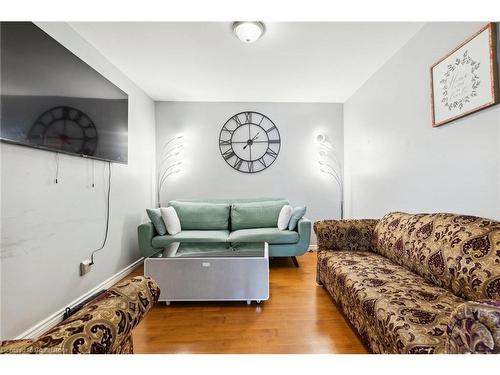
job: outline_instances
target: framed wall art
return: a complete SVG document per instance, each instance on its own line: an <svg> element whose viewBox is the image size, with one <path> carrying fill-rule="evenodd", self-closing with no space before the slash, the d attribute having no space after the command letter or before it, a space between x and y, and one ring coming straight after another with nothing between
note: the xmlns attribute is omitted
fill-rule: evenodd
<svg viewBox="0 0 500 375"><path fill-rule="evenodd" d="M436 127L473 113L493 105L500 101L498 78L496 23L490 23L447 55L432 66L430 70L431 80L432 125Z"/></svg>

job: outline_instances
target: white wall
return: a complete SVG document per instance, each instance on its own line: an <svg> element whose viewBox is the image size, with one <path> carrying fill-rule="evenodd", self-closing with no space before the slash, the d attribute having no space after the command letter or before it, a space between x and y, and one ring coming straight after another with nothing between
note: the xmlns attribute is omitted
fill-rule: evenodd
<svg viewBox="0 0 500 375"><path fill-rule="evenodd" d="M293 206L307 205L307 218L314 220L322 218L337 218L339 214L339 190L331 177L320 172L318 166L317 147L314 136L324 132L337 150L341 164L343 152L343 118L342 104L259 103L214 103L192 102L156 102L157 137L157 154L161 154L163 145L171 138L179 134L184 134L184 150L182 154L183 165L181 173L169 177L162 191L161 200L163 205L169 200L179 198L234 197L284 196L288 198ZM262 113L269 117L279 129L282 142L280 154L274 163L264 171L253 174L242 173L231 168L221 156L218 143L219 132L226 121L233 115L243 111L254 111Z"/></svg>
<svg viewBox="0 0 500 375"><path fill-rule="evenodd" d="M92 161L60 154L59 184L54 184L55 168L55 153L5 144L1 144L1 292L1 325L0 335L2 339L15 337L63 307L140 258L137 242L137 225L145 220L145 208L154 205L154 188L153 183L155 152L155 135L154 102L65 23L39 23L42 28L123 90L129 94L129 158L128 165L112 164L111 211L108 243L104 249L96 254L93 270L83 277L79 277L79 263L90 256L91 251L99 247L103 238L105 218L105 163L95 161L95 189L91 188L91 173Z"/></svg>
<svg viewBox="0 0 500 375"><path fill-rule="evenodd" d="M429 67L482 27L486 23L429 23L358 90L344 105L346 199L348 216L357 218L364 217L378 218L390 211L399 210L414 212L451 212L477 215L500 220L500 105L495 106L437 128L432 128L431 123Z"/></svg>

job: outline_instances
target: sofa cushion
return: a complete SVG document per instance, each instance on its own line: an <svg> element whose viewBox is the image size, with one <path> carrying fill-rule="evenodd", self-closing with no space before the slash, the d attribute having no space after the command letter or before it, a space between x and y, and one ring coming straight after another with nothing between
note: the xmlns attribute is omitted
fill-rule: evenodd
<svg viewBox="0 0 500 375"><path fill-rule="evenodd" d="M278 217L277 226L279 230L284 230L288 229L288 225L290 221L292 214L293 210L292 206L288 205L284 205L280 211L280 212Z"/></svg>
<svg viewBox="0 0 500 375"><path fill-rule="evenodd" d="M500 222L477 217L443 213L431 214L409 214L397 212L385 215L375 227L373 239L375 251L397 263L406 267L438 286L451 290L458 296L471 300L500 298Z"/></svg>
<svg viewBox="0 0 500 375"><path fill-rule="evenodd" d="M180 202L206 203L224 203L230 205L237 203L242 203L265 202L286 201L286 198L282 197L256 197L252 198L200 198L182 199L184 198L175 199L175 201Z"/></svg>
<svg viewBox="0 0 500 375"><path fill-rule="evenodd" d="M240 243L249 242L267 242L270 244L293 244L299 242L299 237L298 233L294 231L284 230L280 230L277 228L256 228L252 229L241 229L230 233L228 240L230 242L236 242Z"/></svg>
<svg viewBox="0 0 500 375"><path fill-rule="evenodd" d="M295 230L298 222L305 215L306 211L306 207L295 207L292 212L292 214L288 225L288 229L291 230Z"/></svg>
<svg viewBox="0 0 500 375"><path fill-rule="evenodd" d="M182 230L225 230L229 229L229 221L230 205L223 203L186 202L174 201L170 201L169 206L174 207L179 217Z"/></svg>
<svg viewBox="0 0 500 375"><path fill-rule="evenodd" d="M166 226L162 218L160 208L153 208L151 209L146 209L147 213L147 214L153 225L156 231L159 235L163 235L167 234L167 231Z"/></svg>
<svg viewBox="0 0 500 375"><path fill-rule="evenodd" d="M341 306L345 314L374 352L379 353L440 353L445 352L446 332L452 311L464 301L452 293L427 282L420 276L386 258L372 252L360 251L318 251L318 273L320 280L328 291Z"/></svg>
<svg viewBox="0 0 500 375"><path fill-rule="evenodd" d="M318 250L341 250L364 251L373 251L373 233L378 220L368 219L349 219L347 220L323 220L314 222L314 230L317 236Z"/></svg>
<svg viewBox="0 0 500 375"><path fill-rule="evenodd" d="M153 247L158 248L164 247L174 242L219 242L226 243L228 238L229 234L228 230L211 231L205 230L184 230L179 233L175 235L171 235L157 236L152 239L152 243Z"/></svg>
<svg viewBox="0 0 500 375"><path fill-rule="evenodd" d="M277 227L278 218L282 207L288 204L288 201L284 200L280 201L263 202L241 203L234 203L231 207L231 228L233 231L241 229L264 228Z"/></svg>
<svg viewBox="0 0 500 375"><path fill-rule="evenodd" d="M182 231L181 230L181 226L179 218L176 211L173 207L161 207L160 210L163 221L167 230L166 234L173 235L177 234Z"/></svg>

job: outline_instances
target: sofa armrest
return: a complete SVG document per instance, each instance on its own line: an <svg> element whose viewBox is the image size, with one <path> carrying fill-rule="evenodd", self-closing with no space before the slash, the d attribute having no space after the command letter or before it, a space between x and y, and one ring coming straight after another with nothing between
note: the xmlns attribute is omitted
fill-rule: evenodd
<svg viewBox="0 0 500 375"><path fill-rule="evenodd" d="M138 241L140 250L142 255L146 258L151 256L160 251L162 249L156 248L152 246L152 239L158 235L154 226L151 222L147 222L149 223L144 223L138 226Z"/></svg>
<svg viewBox="0 0 500 375"><path fill-rule="evenodd" d="M120 353L124 350L132 351L131 340L132 329L136 327L146 314L158 300L160 291L156 282L149 278L143 277L133 277L109 289L87 304L80 310L70 317L39 337L32 340L11 341L0 345L0 353L51 353L55 354L102 353Z"/></svg>
<svg viewBox="0 0 500 375"><path fill-rule="evenodd" d="M299 235L299 240L297 244L296 249L297 255L303 254L309 249L310 245L311 234L312 226L312 222L308 219L303 217L298 221L296 229Z"/></svg>
<svg viewBox="0 0 500 375"><path fill-rule="evenodd" d="M299 234L300 237L305 236L303 237L308 237L310 238L312 227L312 223L308 218L304 217L302 217L297 223L297 229L296 229Z"/></svg>
<svg viewBox="0 0 500 375"><path fill-rule="evenodd" d="M448 324L447 332L446 353L500 353L500 300L481 300L479 301L468 301L458 306L454 311Z"/></svg>
<svg viewBox="0 0 500 375"><path fill-rule="evenodd" d="M372 239L373 233L378 220L368 219L362 219L360 220L328 220L318 221L314 223L314 230L317 236L318 250L344 250L373 251Z"/></svg>

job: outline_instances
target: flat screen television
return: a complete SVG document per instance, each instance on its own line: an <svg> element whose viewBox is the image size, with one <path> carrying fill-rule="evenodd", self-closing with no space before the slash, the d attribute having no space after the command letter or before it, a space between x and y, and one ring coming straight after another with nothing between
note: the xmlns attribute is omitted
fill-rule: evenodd
<svg viewBox="0 0 500 375"><path fill-rule="evenodd" d="M101 160L123 163L128 162L128 95L34 24L30 22L0 22L0 139L4 142Z"/></svg>

